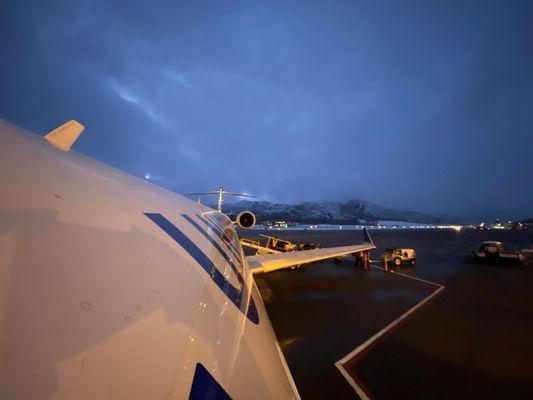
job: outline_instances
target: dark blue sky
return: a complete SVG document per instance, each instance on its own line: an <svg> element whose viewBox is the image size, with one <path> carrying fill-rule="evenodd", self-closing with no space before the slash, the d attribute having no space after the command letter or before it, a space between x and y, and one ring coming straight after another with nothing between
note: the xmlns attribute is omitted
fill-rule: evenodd
<svg viewBox="0 0 533 400"><path fill-rule="evenodd" d="M230 190L252 192L262 199L286 202L359 198L393 207L454 215L520 217L533 217L533 1L387 1L215 1L122 1L0 1L0 117L42 134L73 117L87 126L75 149L139 176L150 174L155 183L181 193L217 188L221 183Z"/></svg>

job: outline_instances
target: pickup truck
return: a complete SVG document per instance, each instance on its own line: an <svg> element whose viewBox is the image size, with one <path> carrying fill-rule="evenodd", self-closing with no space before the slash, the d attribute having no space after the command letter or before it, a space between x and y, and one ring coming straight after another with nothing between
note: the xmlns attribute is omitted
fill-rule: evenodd
<svg viewBox="0 0 533 400"><path fill-rule="evenodd" d="M513 265L522 264L526 258L519 252L511 252L505 251L502 242L496 241L484 241L477 251L472 251L472 253L467 256L467 262L502 265Z"/></svg>

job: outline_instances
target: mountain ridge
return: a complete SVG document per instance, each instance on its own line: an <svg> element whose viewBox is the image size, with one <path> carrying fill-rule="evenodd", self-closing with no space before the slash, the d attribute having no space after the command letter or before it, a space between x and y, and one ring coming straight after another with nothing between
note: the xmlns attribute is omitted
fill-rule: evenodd
<svg viewBox="0 0 533 400"><path fill-rule="evenodd" d="M304 202L296 204L285 204L260 201L243 200L233 203L224 203L223 212L234 218L239 212L247 210L255 214L259 223L266 221L283 220L299 223L318 224L355 224L371 222L382 220L388 220L434 224L447 222L447 219L415 211L405 211L393 209L357 199L344 201Z"/></svg>

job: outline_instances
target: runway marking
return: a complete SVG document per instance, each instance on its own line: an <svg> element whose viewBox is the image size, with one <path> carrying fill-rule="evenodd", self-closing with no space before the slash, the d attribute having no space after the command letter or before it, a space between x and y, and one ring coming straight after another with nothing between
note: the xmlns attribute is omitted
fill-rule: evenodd
<svg viewBox="0 0 533 400"><path fill-rule="evenodd" d="M400 316L390 323L384 328L357 347L344 357L336 362L335 365L357 394L361 400L369 400L370 398L367 394L344 367L349 362L353 360L387 333L399 325L403 321L442 292L446 287L443 285L420 278L391 270L386 271L384 268L370 265L371 268L382 270L396 275L415 280L438 287L435 291L405 312Z"/></svg>
<svg viewBox="0 0 533 400"><path fill-rule="evenodd" d="M372 268L377 269L397 275L405 277L411 279L415 280L432 285L438 287L444 287L443 285L427 280L414 276L406 274L393 270L389 269L388 271L386 270L382 267L370 265L369 267Z"/></svg>

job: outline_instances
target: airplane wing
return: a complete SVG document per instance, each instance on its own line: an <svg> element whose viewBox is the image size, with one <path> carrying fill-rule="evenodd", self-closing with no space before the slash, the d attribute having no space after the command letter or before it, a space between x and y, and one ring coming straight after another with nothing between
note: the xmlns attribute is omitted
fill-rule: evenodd
<svg viewBox="0 0 533 400"><path fill-rule="evenodd" d="M256 255L247 257L248 264L253 274L264 273L286 268L293 266L322 260L351 254L363 251L367 251L376 248L366 229L364 229L364 243L356 245L327 248L308 250L285 252L277 254Z"/></svg>

